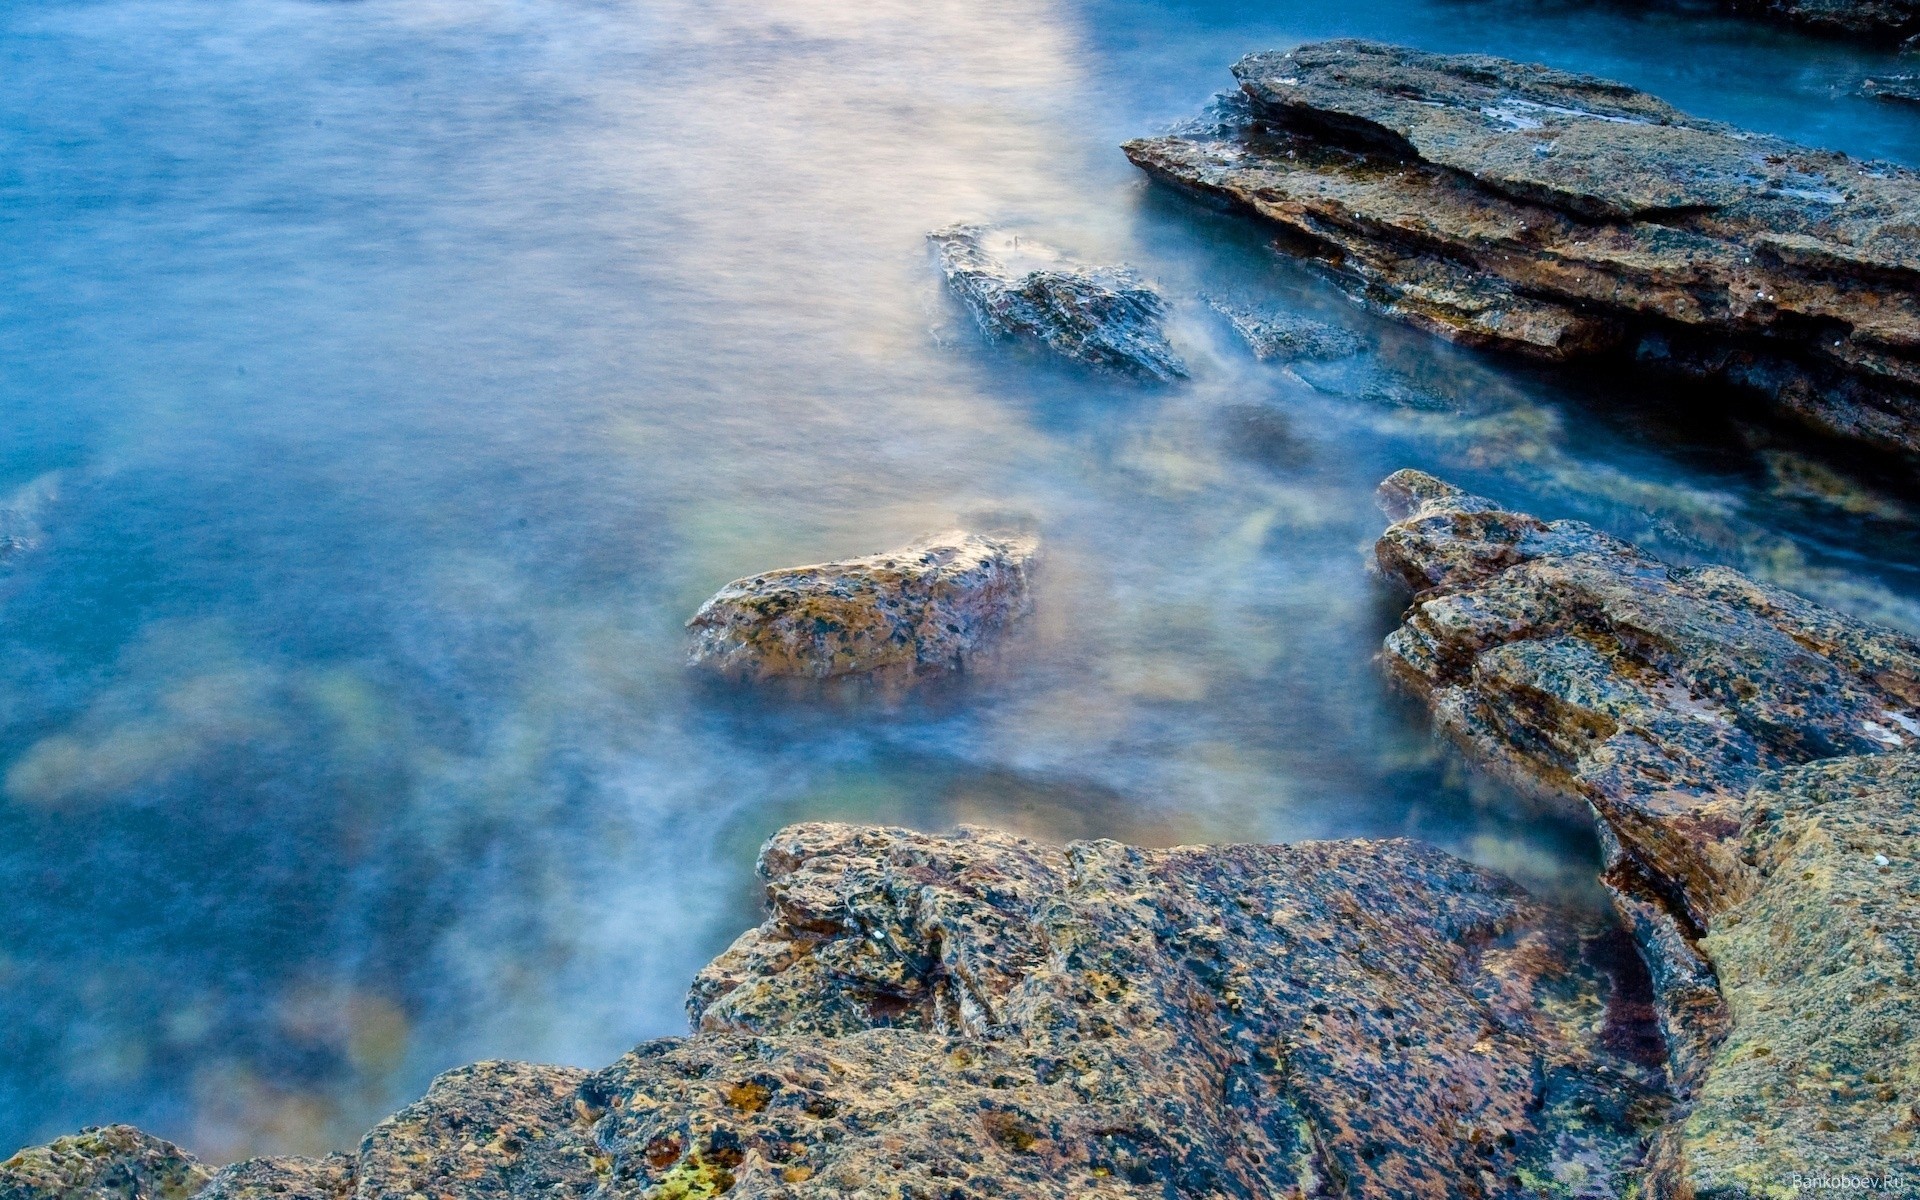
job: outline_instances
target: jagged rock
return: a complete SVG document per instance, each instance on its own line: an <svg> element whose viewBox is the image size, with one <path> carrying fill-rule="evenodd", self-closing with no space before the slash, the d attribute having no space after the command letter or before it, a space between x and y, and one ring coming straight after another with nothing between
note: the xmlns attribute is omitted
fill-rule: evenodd
<svg viewBox="0 0 1920 1200"><path fill-rule="evenodd" d="M1920 75L1909 73L1895 73L1875 76L1864 80L1861 91L1866 95L1887 100L1920 104Z"/></svg>
<svg viewBox="0 0 1920 1200"><path fill-rule="evenodd" d="M195 1200L350 1200L354 1195L355 1157L344 1154L333 1154L322 1158L294 1157L274 1157L248 1160L220 1169Z"/></svg>
<svg viewBox="0 0 1920 1200"><path fill-rule="evenodd" d="M0 1200L185 1200L204 1188L211 1172L180 1147L124 1124L89 1128L38 1147L25 1148L0 1164Z"/></svg>
<svg viewBox="0 0 1920 1200"><path fill-rule="evenodd" d="M1905 0L1729 0L1729 7L1738 12L1832 32L1889 37L1911 32L1920 20L1920 9Z"/></svg>
<svg viewBox="0 0 1920 1200"><path fill-rule="evenodd" d="M1712 1059L1691 1110L1662 1140L1659 1183L1665 1194L1703 1199L1794 1196L1796 1180L1842 1177L1878 1180L1906 1175L1906 1187L1920 1186L1920 896L1920 753L1893 753L1820 762L1793 769L1749 794L1742 821L1755 882L1747 896L1715 916L1704 946L1718 972L1732 1018L1731 1031Z"/></svg>
<svg viewBox="0 0 1920 1200"><path fill-rule="evenodd" d="M1142 850L1104 841L1047 847L986 829L935 837L889 829L803 824L776 834L761 855L772 915L701 974L689 1001L697 1033L646 1043L597 1074L488 1063L443 1076L426 1097L368 1135L351 1170L321 1169L327 1187L351 1173L357 1200L407 1196L707 1198L1191 1198L1311 1196L1614 1197L1625 1185L1667 1104L1655 1070L1615 1049L1638 1044L1625 1014L1644 1006L1644 979L1622 976L1595 940L1497 877L1417 842L1397 841ZM262 1160L223 1171L230 1195L312 1194L313 1160Z"/></svg>
<svg viewBox="0 0 1920 1200"><path fill-rule="evenodd" d="M922 538L892 552L818 565L783 569L731 582L703 605L687 623L695 638L689 662L738 680L783 677L825 678L886 670L904 674L959 669L1008 625L1031 610L1029 578L1039 539L1027 534L987 536L951 531Z"/></svg>
<svg viewBox="0 0 1920 1200"><path fill-rule="evenodd" d="M1162 382L1186 378L1186 368L1167 340L1161 325L1167 308L1161 296L1127 267L1075 265L1051 248L975 225L955 225L929 234L950 287L966 302L983 331L991 337L1015 337L1036 340L1060 355L1105 370Z"/></svg>
<svg viewBox="0 0 1920 1200"><path fill-rule="evenodd" d="M1244 95L1186 133L1128 143L1129 158L1157 177L1272 220L1360 301L1453 340L1559 362L1606 354L1627 357L1758 391L1783 410L1830 432L1903 452L1920 452L1920 175L1888 164L1862 162L1690 117L1648 94L1605 80L1482 56L1437 54L1345 39L1246 57L1234 67Z"/></svg>
<svg viewBox="0 0 1920 1200"><path fill-rule="evenodd" d="M1282 312L1260 310L1219 300L1209 300L1209 304L1224 317L1260 361L1320 360L1352 356L1364 350L1364 344L1357 335L1324 323Z"/></svg>
<svg viewBox="0 0 1920 1200"><path fill-rule="evenodd" d="M1878 1173L1913 1161L1920 1116L1920 1062L1912 1054L1920 917L1920 644L1717 567L1674 568L1583 524L1516 514L1419 472L1401 471L1382 484L1382 503L1394 521L1375 549L1382 570L1414 591L1413 607L1386 643L1385 662L1430 703L1438 727L1513 780L1540 793L1584 799L1600 820L1611 863L1605 878L1650 967L1677 1090L1692 1106L1661 1139L1655 1194L1677 1197L1790 1196L1795 1176Z"/></svg>

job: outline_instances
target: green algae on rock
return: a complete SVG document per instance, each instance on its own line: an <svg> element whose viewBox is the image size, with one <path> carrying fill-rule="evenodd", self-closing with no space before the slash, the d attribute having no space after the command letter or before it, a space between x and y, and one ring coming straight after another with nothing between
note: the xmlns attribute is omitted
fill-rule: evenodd
<svg viewBox="0 0 1920 1200"><path fill-rule="evenodd" d="M952 531L927 536L891 552L817 565L782 569L733 581L705 603L687 623L695 638L689 662L730 678L752 680L786 677L821 679L886 670L907 675L958 669L1031 608L1030 575L1039 542L1031 534L985 535Z"/></svg>
<svg viewBox="0 0 1920 1200"><path fill-rule="evenodd" d="M1810 149L1686 115L1648 94L1611 81L1478 55L1441 55L1359 40L1338 40L1245 57L1234 67L1243 95L1185 132L1127 143L1126 154L1149 174L1273 221L1358 300L1451 340L1560 362L1609 353L1758 391L1780 409L1829 432L1907 454L1920 453L1920 177L1905 169Z"/></svg>
<svg viewBox="0 0 1920 1200"><path fill-rule="evenodd" d="M1500 878L1420 843L1358 841L1146 850L1103 841L1050 847L979 828L937 838L895 829L803 824L776 834L761 855L772 913L702 974L689 997L696 1033L645 1043L600 1073L489 1062L443 1075L424 1098L374 1129L351 1160L262 1159L225 1168L202 1196L327 1200L399 1197L864 1198L1172 1198L1348 1196L1613 1197L1627 1188L1668 1105L1656 1067L1614 1048L1621 1014L1641 1004L1638 981L1595 938ZM54 1200L0 1171L9 1200Z"/></svg>

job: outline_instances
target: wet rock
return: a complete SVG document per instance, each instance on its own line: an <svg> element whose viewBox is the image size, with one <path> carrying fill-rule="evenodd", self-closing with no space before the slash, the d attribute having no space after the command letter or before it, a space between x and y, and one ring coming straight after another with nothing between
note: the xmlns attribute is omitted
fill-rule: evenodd
<svg viewBox="0 0 1920 1200"><path fill-rule="evenodd" d="M1920 20L1920 8L1903 0L1730 0L1729 7L1738 12L1827 31L1885 38L1911 32Z"/></svg>
<svg viewBox="0 0 1920 1200"><path fill-rule="evenodd" d="M695 638L689 662L731 678L753 680L777 677L826 678L883 671L908 674L959 669L1008 625L1031 610L1029 577L1039 540L1029 535L986 536L954 531L927 536L895 551L820 565L788 568L734 581L706 602L687 623Z"/></svg>
<svg viewBox="0 0 1920 1200"><path fill-rule="evenodd" d="M1618 1011L1639 1002L1602 943L1499 878L1419 843L1399 841L1144 850L1104 841L1049 847L985 829L935 837L891 829L802 824L775 835L761 855L771 914L703 972L689 995L695 1034L645 1043L597 1074L492 1062L454 1072L366 1138L352 1165L271 1159L229 1168L215 1184L233 1196L318 1195L351 1173L355 1197L706 1197L1189 1198L1291 1196L1613 1196L1625 1187L1667 1105L1655 1071L1611 1049Z"/></svg>
<svg viewBox="0 0 1920 1200"><path fill-rule="evenodd" d="M1320 360L1347 357L1360 353L1366 344L1356 335L1340 328L1288 313L1267 310L1210 299L1209 304L1224 317L1260 361Z"/></svg>
<svg viewBox="0 0 1920 1200"><path fill-rule="evenodd" d="M1690 1112L1662 1140L1659 1184L1667 1195L1700 1197L1788 1195L1794 1179L1907 1177L1905 1187L1920 1186L1920 1056L1913 1051L1920 1024L1920 753L1891 753L1818 762L1788 771L1750 793L1743 808L1743 832L1755 879L1748 895L1715 916L1704 946L1716 968L1732 1019L1731 1031L1712 1059Z"/></svg>
<svg viewBox="0 0 1920 1200"><path fill-rule="evenodd" d="M0 1164L0 1200L186 1200L202 1189L212 1173L180 1147L124 1124L90 1128L39 1147L26 1148Z"/></svg>
<svg viewBox="0 0 1920 1200"><path fill-rule="evenodd" d="M1906 73L1890 73L1864 79L1861 88L1863 94L1880 99L1920 104L1920 74Z"/></svg>
<svg viewBox="0 0 1920 1200"><path fill-rule="evenodd" d="M929 234L949 285L969 307L983 331L992 336L1035 340L1062 356L1106 371L1167 382L1186 377L1185 365L1166 339L1162 326L1167 307L1161 295L1126 267L1076 265L1051 248L974 225L955 225Z"/></svg>
<svg viewBox="0 0 1920 1200"><path fill-rule="evenodd" d="M1905 169L1810 149L1688 116L1645 93L1605 80L1481 56L1449 56L1348 39L1246 57L1234 67L1244 96L1187 132L1127 144L1129 158L1156 177L1276 222L1290 246L1322 263L1355 299L1454 341L1560 362L1618 354L1757 392L1778 408L1828 431L1905 453L1920 450L1920 179Z"/></svg>

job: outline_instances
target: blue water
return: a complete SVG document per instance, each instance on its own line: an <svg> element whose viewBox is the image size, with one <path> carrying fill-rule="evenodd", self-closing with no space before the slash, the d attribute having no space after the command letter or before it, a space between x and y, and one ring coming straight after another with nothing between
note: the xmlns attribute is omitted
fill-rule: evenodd
<svg viewBox="0 0 1920 1200"><path fill-rule="evenodd" d="M1261 231L1145 185L1116 146L1197 112L1242 52L1346 33L1537 59L1630 80L1696 112L1859 154L1920 163L1920 112L1851 94L1887 55L1684 10L1510 0L1204 3L494 0L12 0L0 14L0 895L0 1151L88 1123L131 1120L214 1158L343 1147L442 1068L483 1056L603 1064L639 1038L679 1030L686 980L755 915L750 863L758 840L788 820L827 817L1166 842L1368 834L1425 836L1574 904L1591 904L1595 848L1579 820L1529 809L1441 752L1370 661L1397 605L1364 571L1377 479L1416 464L1552 516L1585 516L1684 561L1724 561L1874 618L1920 629L1916 499L1910 485L1682 388L1513 368L1374 321L1271 252ZM1038 610L999 661L899 705L779 702L686 677L681 622L720 583L759 569L881 549L961 519L1012 516L1047 539ZM921 237L957 219L990 220L1093 261L1132 261L1167 292L1192 383L1146 389L984 343L941 289ZM1197 299L1202 292L1272 303L1353 327L1375 348L1360 361L1293 371L1255 363Z"/></svg>

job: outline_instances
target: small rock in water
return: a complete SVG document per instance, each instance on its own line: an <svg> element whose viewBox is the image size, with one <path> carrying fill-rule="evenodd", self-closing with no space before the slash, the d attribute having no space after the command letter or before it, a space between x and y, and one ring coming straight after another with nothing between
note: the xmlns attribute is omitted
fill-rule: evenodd
<svg viewBox="0 0 1920 1200"><path fill-rule="evenodd" d="M1076 266L1053 249L973 225L954 225L929 234L949 284L967 304L988 336L1033 338L1062 356L1105 370L1163 382L1186 378L1186 367L1166 339L1162 326L1166 305L1160 294L1123 266Z"/></svg>
<svg viewBox="0 0 1920 1200"><path fill-rule="evenodd" d="M1261 311L1209 298L1208 303L1228 321L1260 361L1319 360L1346 357L1360 353L1365 345L1357 335L1334 326L1278 311Z"/></svg>
<svg viewBox="0 0 1920 1200"><path fill-rule="evenodd" d="M891 668L911 673L958 669L1007 625L1030 610L1029 575L1039 540L1031 535L984 535L952 531L925 537L895 551L825 564L782 569L731 582L701 607L688 623L696 638L689 662L737 679L793 677L821 679Z"/></svg>
<svg viewBox="0 0 1920 1200"><path fill-rule="evenodd" d="M1920 75L1910 74L1893 74L1869 78L1863 81L1862 90L1864 94L1881 99L1920 103Z"/></svg>

